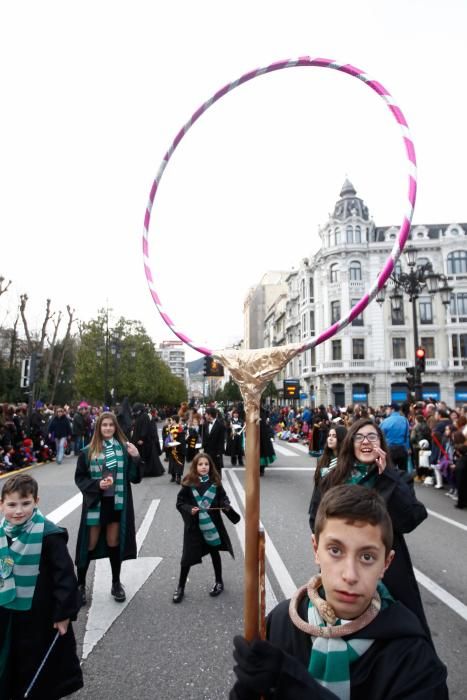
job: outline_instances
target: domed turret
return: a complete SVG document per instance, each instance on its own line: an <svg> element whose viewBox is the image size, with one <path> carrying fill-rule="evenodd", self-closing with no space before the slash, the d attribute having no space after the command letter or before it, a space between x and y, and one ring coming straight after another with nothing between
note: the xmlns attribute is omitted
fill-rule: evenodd
<svg viewBox="0 0 467 700"><path fill-rule="evenodd" d="M368 222L369 218L368 208L364 204L363 200L357 197L355 188L350 181L346 178L340 192L340 198L336 203L334 210L333 218L343 221L353 216L355 216Z"/></svg>

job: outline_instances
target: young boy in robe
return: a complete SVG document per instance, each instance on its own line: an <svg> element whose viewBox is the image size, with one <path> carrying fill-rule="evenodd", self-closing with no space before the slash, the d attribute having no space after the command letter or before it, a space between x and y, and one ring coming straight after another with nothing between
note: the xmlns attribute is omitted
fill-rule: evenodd
<svg viewBox="0 0 467 700"><path fill-rule="evenodd" d="M76 644L70 620L75 619L80 606L73 564L67 548L67 532L44 517L38 508L38 483L28 474L18 474L8 478L2 488L0 505L0 699L6 700L23 698L55 637L59 634L50 654L28 695L31 700L57 700L83 687L82 673L76 651Z"/></svg>
<svg viewBox="0 0 467 700"><path fill-rule="evenodd" d="M391 597L381 580L394 555L392 548L392 525L384 502L377 493L358 485L340 485L329 490L320 503L315 524L315 533L312 537L316 563L320 566L321 573L300 589L290 601L282 601L267 618L267 641L247 642L242 636L234 639L237 681L230 695L231 700L283 699L290 700L444 700L449 697L446 682L447 672L415 614Z"/></svg>

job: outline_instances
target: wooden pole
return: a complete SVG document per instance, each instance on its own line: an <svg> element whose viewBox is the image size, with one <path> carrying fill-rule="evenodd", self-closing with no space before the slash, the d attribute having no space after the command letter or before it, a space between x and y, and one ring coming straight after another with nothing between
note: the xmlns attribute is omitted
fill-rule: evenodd
<svg viewBox="0 0 467 700"><path fill-rule="evenodd" d="M245 638L249 641L258 638L260 633L259 576L259 539L258 535L260 508L259 462L260 458L259 431L259 424L256 419L259 414L259 395L258 406L254 408L249 401L246 405L246 461L245 484L245 558L244 591L244 630Z"/></svg>

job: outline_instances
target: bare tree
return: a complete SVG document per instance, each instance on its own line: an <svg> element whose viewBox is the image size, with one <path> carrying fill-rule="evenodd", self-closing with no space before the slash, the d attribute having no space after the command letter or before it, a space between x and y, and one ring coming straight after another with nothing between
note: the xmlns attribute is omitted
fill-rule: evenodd
<svg viewBox="0 0 467 700"><path fill-rule="evenodd" d="M54 328L54 332L51 342L47 336L47 340L49 344L49 352L47 353L46 362L44 368L43 376L42 381L44 387L48 387L48 380L53 359L53 353L55 345L57 340L58 331L61 321L62 317L62 313L60 310L55 321L52 317L53 315L49 317L52 321Z"/></svg>
<svg viewBox="0 0 467 700"><path fill-rule="evenodd" d="M53 386L51 396L51 403L55 402L54 401L57 386L63 364L66 351L70 343L71 337L71 330L73 322L73 316L76 311L67 304L68 321L66 333L62 345L62 350L58 362L55 374Z"/></svg>
<svg viewBox="0 0 467 700"><path fill-rule="evenodd" d="M26 336L27 345L27 349L28 353L32 353L32 339L30 334L28 325L25 313L26 306L28 301L28 295L23 293L20 297L20 302L19 309L21 316L23 324L24 331Z"/></svg>
<svg viewBox="0 0 467 700"><path fill-rule="evenodd" d="M8 289L12 282L10 279L4 286L5 278L2 276L0 276L0 296L5 293Z"/></svg>
<svg viewBox="0 0 467 700"><path fill-rule="evenodd" d="M9 368L11 369L14 367L16 358L17 346L18 335L17 334L17 327L19 319L19 314L17 314L11 333L10 343L9 364Z"/></svg>

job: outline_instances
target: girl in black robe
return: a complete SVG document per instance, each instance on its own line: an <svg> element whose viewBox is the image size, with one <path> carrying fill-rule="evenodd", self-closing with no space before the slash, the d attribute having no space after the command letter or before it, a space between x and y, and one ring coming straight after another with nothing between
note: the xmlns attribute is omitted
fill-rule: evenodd
<svg viewBox="0 0 467 700"><path fill-rule="evenodd" d="M201 562L203 557L209 554L212 560L215 576L215 583L209 593L213 598L223 592L222 565L219 551L227 551L234 557L232 545L221 516L222 511L234 523L239 522L240 516L231 506L211 457L203 453L198 453L191 463L189 472L182 481L182 487L178 495L176 506L184 521L184 528L183 549L179 582L178 586L173 596L173 603L180 603L184 596L184 590L190 567ZM202 509L209 513L210 518L218 533L218 543L212 545L208 543L200 527L200 508L197 493L201 499ZM213 499L209 496L208 492L216 491ZM209 498L209 502L204 502L203 498Z"/></svg>
<svg viewBox="0 0 467 700"><path fill-rule="evenodd" d="M83 495L83 502L75 559L77 568L79 588L83 606L87 603L85 587L87 570L92 559L109 558L112 571L112 584L111 595L119 602L123 602L126 597L120 581L121 561L129 559L135 559L137 555L134 508L130 483L141 483L140 458L137 448L126 440L113 413L104 411L97 420L94 434L90 444L81 451L76 465L75 482ZM106 491L112 488L116 480L103 466L99 477L93 476L90 463L103 455L104 443L109 437L106 432L118 442L123 454L123 505L121 509L116 508L115 495L105 496ZM88 525L88 513L99 508L99 525Z"/></svg>

